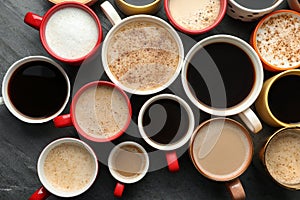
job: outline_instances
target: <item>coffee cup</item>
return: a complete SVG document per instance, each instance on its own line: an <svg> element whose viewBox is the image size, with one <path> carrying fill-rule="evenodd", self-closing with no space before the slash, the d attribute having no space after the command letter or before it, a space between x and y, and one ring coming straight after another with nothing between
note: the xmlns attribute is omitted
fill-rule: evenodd
<svg viewBox="0 0 300 200"><path fill-rule="evenodd" d="M51 59L43 56L28 56L17 61L10 66L3 79L2 84L2 97L0 97L0 104L5 104L10 112L21 121L29 123L43 123L51 120L60 114L66 106L68 102L70 94L70 81L64 69L57 63Z"/></svg>
<svg viewBox="0 0 300 200"><path fill-rule="evenodd" d="M204 33L209 31L216 27L222 20L225 16L227 4L227 0L205 0L200 3L196 0L190 0L188 4L183 0L164 0L164 8L167 16L171 24L177 29L187 34L195 35Z"/></svg>
<svg viewBox="0 0 300 200"><path fill-rule="evenodd" d="M113 148L109 155L108 162L109 171L114 178L120 182L116 184L114 191L114 195L117 197L121 197L125 188L125 184L130 184L135 183L141 180L146 174L148 170L149 166L149 158L147 153L145 149L139 144L135 142L130 141L126 141L119 144Z"/></svg>
<svg viewBox="0 0 300 200"><path fill-rule="evenodd" d="M72 101L70 109L70 114L65 114L54 118L54 125L59 128L69 126L74 126L78 133L85 138L91 141L98 142L106 142L114 140L122 135L130 124L132 112L131 104L125 92L112 83L104 81L94 81L82 86L76 93Z"/></svg>
<svg viewBox="0 0 300 200"><path fill-rule="evenodd" d="M159 150L166 151L166 158L168 166L169 171L174 172L179 171L179 166L177 156L175 150L180 148L188 142L192 134L195 124L194 115L190 107L184 100L177 96L170 94L161 94L153 97L146 101L140 110L138 117L138 125L139 131L143 139L152 147Z"/></svg>
<svg viewBox="0 0 300 200"><path fill-rule="evenodd" d="M300 44L299 39L300 14L300 13L290 10L278 10L269 14L262 19L260 21L255 28L250 38L250 42L254 49L257 53L261 60L265 69L271 71L282 71L296 68L300 67L300 59L299 48Z"/></svg>
<svg viewBox="0 0 300 200"><path fill-rule="evenodd" d="M253 152L253 144L251 136L245 127L239 123L229 118L213 118L202 123L196 128L191 138L189 152L192 161L197 170L205 177L212 180L226 183L226 187L230 193L232 199L245 199L246 195L241 182L238 177L245 172L252 160Z"/></svg>
<svg viewBox="0 0 300 200"><path fill-rule="evenodd" d="M100 45L102 38L102 30L100 22L96 14L87 6L83 4L75 2L64 2L55 5L45 13L42 17L31 12L27 13L24 19L25 23L38 30L39 30L41 43L49 54L58 60L73 65L78 65L93 54L94 54Z"/></svg>
<svg viewBox="0 0 300 200"><path fill-rule="evenodd" d="M228 0L227 13L230 17L246 22L249 22L257 20L260 18L276 9L284 0L263 0L265 1L257 0L253 0L249 1L245 0Z"/></svg>
<svg viewBox="0 0 300 200"><path fill-rule="evenodd" d="M193 104L203 111L215 116L229 116L238 114L250 130L255 133L259 132L262 128L260 121L255 114L249 107L254 103L261 90L263 82L263 69L262 64L258 56L251 46L246 42L239 38L234 36L221 34L208 37L202 40L192 47L185 59L181 76L183 87L185 92Z"/></svg>
<svg viewBox="0 0 300 200"><path fill-rule="evenodd" d="M78 2L84 4L88 6L91 6L95 4L98 0L49 0L49 2L56 4L57 4L68 1Z"/></svg>
<svg viewBox="0 0 300 200"><path fill-rule="evenodd" d="M300 190L300 172L299 168L300 164L300 156L299 152L300 140L300 128L296 126L291 127L286 127L281 129L277 131L271 136L270 136L260 152L260 157L263 164L267 172L272 178L276 183L285 188L292 190Z"/></svg>
<svg viewBox="0 0 300 200"><path fill-rule="evenodd" d="M300 114L299 104L300 98L298 94L300 87L300 69L290 70L284 71L266 80L264 84L261 92L255 103L256 110L261 119L266 123L271 126L276 127L288 127L298 125L300 125Z"/></svg>
<svg viewBox="0 0 300 200"><path fill-rule="evenodd" d="M110 21L114 25L108 33L103 43L102 50L102 62L106 73L111 81L127 92L139 95L147 95L156 93L168 87L176 79L180 72L184 55L184 51L182 42L176 31L167 23L163 20L157 17L149 15L136 15L128 17L122 20L116 11L110 3L107 1L101 4L101 8Z"/></svg>
<svg viewBox="0 0 300 200"><path fill-rule="evenodd" d="M157 12L160 9L161 5L161 0L146 0L142 1L138 0L115 0L115 2L118 7L123 13L127 15L144 14L153 14Z"/></svg>
<svg viewBox="0 0 300 200"><path fill-rule="evenodd" d="M52 142L45 147L41 153L38 160L37 167L38 176L43 186L36 191L28 200L43 200L53 194L59 197L72 197L80 195L89 189L97 177L98 171L98 161L96 156L92 149L85 142L72 138L62 138Z"/></svg>
<svg viewBox="0 0 300 200"><path fill-rule="evenodd" d="M298 12L300 12L300 4L299 0L287 0L289 7L294 10Z"/></svg>

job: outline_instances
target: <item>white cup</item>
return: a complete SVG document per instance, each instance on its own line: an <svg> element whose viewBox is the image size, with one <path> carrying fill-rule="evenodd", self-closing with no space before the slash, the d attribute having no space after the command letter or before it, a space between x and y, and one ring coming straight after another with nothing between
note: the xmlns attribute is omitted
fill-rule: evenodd
<svg viewBox="0 0 300 200"><path fill-rule="evenodd" d="M263 69L262 64L257 54L251 46L246 42L239 38L234 36L228 35L219 34L205 38L192 47L188 53L185 59L182 71L181 77L184 90L187 95L193 104L201 110L212 115L217 116L229 116L238 114L243 121L252 132L257 133L262 129L262 125L260 121L254 112L249 108L254 102L257 98L262 88L264 77ZM254 69L254 82L251 90L249 94L238 104L228 108L218 108L207 105L199 100L193 93L191 88L187 79L187 73L189 64L194 56L203 46L219 42L228 43L236 46L242 50L247 54L251 61ZM223 81L221 76L217 70L212 69L215 73L214 77L219 77L221 80L212 80L214 85L218 81ZM219 96L222 95L226 98L226 92L224 87L223 94L218 94ZM236 59L234 58L227 58L230 59Z"/></svg>
<svg viewBox="0 0 300 200"><path fill-rule="evenodd" d="M19 60L12 64L6 73L3 80L2 85L2 97L0 97L0 105L5 104L9 111L16 117L22 121L29 123L43 123L51 120L57 116L63 111L67 104L70 96L70 88L71 88L69 79L66 73L62 67L52 59L42 56L29 56ZM11 78L17 70L28 63L29 63L34 61L40 61L48 63L57 68L61 73L65 79L65 83L67 88L66 96L64 101L61 107L53 114L49 116L43 117L32 117L25 114L24 114L15 107L10 98L9 86Z"/></svg>
<svg viewBox="0 0 300 200"><path fill-rule="evenodd" d="M52 142L45 147L41 153L38 160L37 166L37 170L39 178L43 186L36 191L29 199L31 200L35 200L40 199L40 200L45 199L51 195L52 194L61 197L72 197L77 196L83 193L89 189L91 187L95 180L97 176L98 172L98 161L96 155L89 145L82 141L74 138L62 138ZM44 168L45 160L50 151L56 147L57 146L62 144L74 144L84 148L90 155L93 159L94 166L94 171L92 172L92 176L90 180L85 186L80 189L73 191L67 192L53 186L47 179L45 175Z"/></svg>
<svg viewBox="0 0 300 200"><path fill-rule="evenodd" d="M194 115L192 110L188 104L181 98L177 96L170 94L161 94L153 97L146 101L140 110L138 117L138 125L139 131L142 137L148 144L154 148L159 150L166 151L166 158L169 170L169 171L174 172L178 171L179 169L178 159L175 150L178 149L187 143L192 135L194 129L195 123ZM185 134L181 138L176 141L172 142L168 144L163 144L152 140L147 134L143 126L143 118L145 113L147 109L150 105L159 100L168 100L176 102L180 104L181 108L183 108L187 115L188 121L188 126Z"/></svg>
<svg viewBox="0 0 300 200"><path fill-rule="evenodd" d="M119 144L113 148L109 155L108 162L109 171L114 178L120 182L116 184L114 191L114 195L117 197L121 197L123 193L125 186L124 184L130 184L135 183L139 181L145 176L148 171L149 167L149 158L147 153L145 149L139 144L135 142L130 141L126 141ZM116 172L114 168L114 163L116 160L116 153L119 151L126 151L121 149L121 147L123 147L127 145L133 146L138 149L141 150L141 153L128 152L128 153L137 154L142 154L143 158L142 162L144 162L143 167L140 171L138 175L133 177L125 177Z"/></svg>
<svg viewBox="0 0 300 200"><path fill-rule="evenodd" d="M277 0L272 6L265 8L259 9L255 9L247 8L239 4L234 0L228 0L227 10L227 14L231 17L235 19L236 19L247 22L254 21L271 12L281 4L284 0Z"/></svg>
<svg viewBox="0 0 300 200"><path fill-rule="evenodd" d="M101 8L108 19L109 19L113 26L108 33L103 43L102 50L102 62L106 73L112 82L118 86L125 91L133 94L142 95L147 95L156 93L166 88L173 83L179 74L182 66L184 55L184 50L182 42L179 36L172 26L163 20L157 17L149 15L142 14L138 15L133 15L122 20L116 11L111 4L107 0L101 4ZM109 44L111 43L112 37L116 32L122 28L126 27L126 25L136 21L140 21L153 23L159 26L164 28L176 42L178 48L179 58L177 66L175 71L171 77L168 77L168 80L160 86L149 89L144 90L137 88L133 88L125 85L114 76L109 67L108 62L108 56L107 58Z"/></svg>

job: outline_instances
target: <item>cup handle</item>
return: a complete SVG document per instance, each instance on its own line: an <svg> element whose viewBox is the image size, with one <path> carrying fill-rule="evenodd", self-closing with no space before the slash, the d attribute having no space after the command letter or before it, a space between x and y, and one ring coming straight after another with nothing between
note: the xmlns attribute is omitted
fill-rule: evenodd
<svg viewBox="0 0 300 200"><path fill-rule="evenodd" d="M119 15L115 9L110 2L106 1L105 2L101 4L101 8L103 12L109 20L113 26L121 22L121 19Z"/></svg>
<svg viewBox="0 0 300 200"><path fill-rule="evenodd" d="M239 112L239 116L246 125L253 133L257 133L262 129L262 125L259 119L253 111L249 108L244 111L240 113Z"/></svg>
<svg viewBox="0 0 300 200"><path fill-rule="evenodd" d="M63 127L72 126L73 124L71 116L71 114L64 114L66 115L61 115L54 118L53 120L55 127L59 128Z"/></svg>
<svg viewBox="0 0 300 200"><path fill-rule="evenodd" d="M121 183L117 183L114 190L114 196L118 197L122 197L123 192L125 187L125 185Z"/></svg>
<svg viewBox="0 0 300 200"><path fill-rule="evenodd" d="M3 97L0 97L0 105L4 105L5 104L4 99Z"/></svg>
<svg viewBox="0 0 300 200"><path fill-rule="evenodd" d="M242 184L238 178L237 178L233 180L225 183L226 187L229 192L231 196L232 200L245 200L246 196L245 192L243 188Z"/></svg>
<svg viewBox="0 0 300 200"><path fill-rule="evenodd" d="M30 196L29 200L44 200L48 198L51 194L51 193L42 186L43 187L41 187L33 193L31 197Z"/></svg>
<svg viewBox="0 0 300 200"><path fill-rule="evenodd" d="M166 157L169 171L171 172L175 172L179 171L179 167L180 169L179 165L176 152L174 151L166 153Z"/></svg>
<svg viewBox="0 0 300 200"><path fill-rule="evenodd" d="M40 16L31 12L29 12L25 15L24 20L24 22L30 26L38 30L40 29L40 26L43 18Z"/></svg>

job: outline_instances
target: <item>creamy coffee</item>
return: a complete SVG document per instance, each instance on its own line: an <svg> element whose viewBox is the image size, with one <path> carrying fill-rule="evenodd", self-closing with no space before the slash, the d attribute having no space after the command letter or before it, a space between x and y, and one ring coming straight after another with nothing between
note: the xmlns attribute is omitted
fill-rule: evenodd
<svg viewBox="0 0 300 200"><path fill-rule="evenodd" d="M273 65L282 68L286 68L295 66L300 65L300 49L299 51L300 41L299 35L300 29L300 19L298 15L284 13L283 15L279 13L267 19L260 27L257 32L256 38L257 42L257 47L259 52L264 60Z"/></svg>
<svg viewBox="0 0 300 200"><path fill-rule="evenodd" d="M84 147L78 144L70 143L63 143L56 146L52 149L50 151L46 157L44 163L44 167L43 167L46 180L56 189L60 191L67 192L72 192L80 190L89 185L93 178L95 172L96 166L94 159L88 150Z"/></svg>
<svg viewBox="0 0 300 200"><path fill-rule="evenodd" d="M187 4L187 0L172 0L170 1L169 2L169 8L172 16L177 23L183 27L190 30L199 30L208 27L213 24L216 20L218 18L221 6L220 5L220 0L189 0Z"/></svg>
<svg viewBox="0 0 300 200"><path fill-rule="evenodd" d="M55 12L49 19L46 25L45 32L46 43L53 52L57 55L63 58L68 59L75 59L80 58L87 55L95 46L97 42L98 38L99 32L97 24L92 16L86 11L82 9L74 7L66 7L68 8L63 8Z"/></svg>
<svg viewBox="0 0 300 200"><path fill-rule="evenodd" d="M100 138L108 138L113 136L117 133L124 128L128 120L129 115L129 111L126 98L121 94L119 90L109 86L101 85L97 85L99 86L94 86L87 89L81 94L78 99L75 106L75 115L76 121L82 130L86 133L93 137Z"/></svg>
<svg viewBox="0 0 300 200"><path fill-rule="evenodd" d="M194 161L200 170L205 174L210 177L214 179L225 178L227 179L235 176L245 168L252 154L250 143L246 135L245 130L238 125L230 121L216 120L207 123L197 132L192 145L192 152Z"/></svg>
<svg viewBox="0 0 300 200"><path fill-rule="evenodd" d="M290 185L296 184L300 184L300 131L297 129L286 129L278 134L271 140L266 149L265 156L265 160L266 166L269 172L274 179L280 183Z"/></svg>
<svg viewBox="0 0 300 200"><path fill-rule="evenodd" d="M134 145L130 144L126 144L126 145L120 147L116 147L117 149L114 153L113 157L112 158L112 169L120 176L126 179L130 178L134 178L140 176L145 171L146 163L146 156L142 150L138 147Z"/></svg>
<svg viewBox="0 0 300 200"><path fill-rule="evenodd" d="M134 90L151 90L160 87L169 81L177 69L179 61L179 48L174 38L167 29L156 23L148 21L137 20L132 22L127 23L113 34L109 42L107 53L107 59L110 71L117 80L125 86Z"/></svg>

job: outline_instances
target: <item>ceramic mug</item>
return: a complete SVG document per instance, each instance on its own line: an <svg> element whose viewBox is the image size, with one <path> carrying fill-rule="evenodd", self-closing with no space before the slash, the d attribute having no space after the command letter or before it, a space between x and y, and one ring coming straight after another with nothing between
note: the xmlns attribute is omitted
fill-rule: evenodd
<svg viewBox="0 0 300 200"><path fill-rule="evenodd" d="M106 142L111 141L121 136L129 126L131 120L132 110L131 104L129 99L125 92L111 82L101 81L94 81L82 86L76 93L72 101L70 109L70 114L64 114L53 119L54 125L59 128L70 126L74 126L78 133L86 139L96 142Z"/></svg>
<svg viewBox="0 0 300 200"><path fill-rule="evenodd" d="M87 6L83 4L75 2L64 2L55 5L46 12L44 16L40 16L31 12L29 12L25 15L24 22L35 29L39 30L41 43L49 54L58 60L73 65L78 65L93 54L94 54L100 45L102 38L102 30L100 22L96 14Z"/></svg>
<svg viewBox="0 0 300 200"><path fill-rule="evenodd" d="M10 66L4 77L2 84L2 97L0 97L0 104L5 104L8 109L12 114L23 122L32 123L42 123L50 121L61 113L65 108L68 102L71 88L69 79L63 68L57 63L51 59L43 56L28 56L17 61Z"/></svg>
<svg viewBox="0 0 300 200"><path fill-rule="evenodd" d="M272 77L265 81L261 92L255 103L256 110L262 120L269 125L275 127L281 127L279 126L288 127L298 125L300 125L300 118L298 106L299 100L300 98L297 91L299 90L300 78L300 70L297 69L290 70L284 71Z"/></svg>
<svg viewBox="0 0 300 200"><path fill-rule="evenodd" d="M139 95L147 95L156 93L166 88L173 83L179 74L181 69L184 55L184 51L182 42L176 31L167 23L163 20L157 17L149 15L134 15L121 20L120 16L109 2L106 1L100 5L104 13L113 25L112 29L108 33L103 43L102 50L102 62L106 73L112 82L127 92Z"/></svg>
<svg viewBox="0 0 300 200"><path fill-rule="evenodd" d="M300 144L300 131L299 127L295 126L283 128L277 131L269 137L260 152L260 158L264 166L266 171L278 185L291 190L300 190L300 174L299 170L300 160L299 148Z"/></svg>
<svg viewBox="0 0 300 200"><path fill-rule="evenodd" d="M256 26L252 34L251 33L250 43L254 49L257 53L261 60L265 69L271 71L282 71L297 68L300 66L299 46L300 44L299 39L299 32L298 28L300 24L300 13L290 10L277 10L262 18Z"/></svg>
<svg viewBox="0 0 300 200"><path fill-rule="evenodd" d="M123 13L127 15L144 14L153 14L157 12L160 9L161 5L161 0L154 0L151 2L147 3L147 2L138 1L134 2L136 3L135 5L133 1L132 4L129 0L129 2L125 0L115 0L115 2L118 7Z"/></svg>
<svg viewBox="0 0 300 200"><path fill-rule="evenodd" d="M213 118L202 123L196 128L191 138L189 150L189 154L194 165L199 172L200 173L207 178L215 181L224 182L233 199L245 199L246 195L241 182L238 177L245 172L252 160L253 154L253 144L251 136L245 127L239 123L228 118Z"/></svg>
<svg viewBox="0 0 300 200"><path fill-rule="evenodd" d="M217 26L221 22L225 15L226 11L227 4L227 0L223 0L214 2L211 2L205 7L197 3L190 3L188 4L184 1L164 0L164 9L169 20L172 25L177 29L184 33L194 35L198 34L202 34L211 30ZM218 6L216 4L220 2Z"/></svg>
<svg viewBox="0 0 300 200"><path fill-rule="evenodd" d="M97 176L98 172L98 161L96 156L92 149L84 142L80 140L72 138L61 138L50 143L44 148L39 157L37 165L37 170L39 178L43 186L36 191L29 199L32 200L42 200L48 198L51 194L61 197L72 197L77 196L85 192L91 187Z"/></svg>
<svg viewBox="0 0 300 200"><path fill-rule="evenodd" d="M284 0L276 0L276 2L271 5L269 5L266 7L258 7L260 8L252 7L255 5L251 5L251 7L247 6L249 5L244 5L237 0L228 0L227 13L232 18L247 22L254 21L258 19L271 12L279 6ZM252 2L253 1L248 1L248 4L251 4Z"/></svg>
<svg viewBox="0 0 300 200"><path fill-rule="evenodd" d="M83 3L84 4L88 6L91 6L95 4L98 0L75 0L77 2ZM49 0L49 2L56 4L57 4L67 1L65 0ZM74 0L66 0L69 1L74 1Z"/></svg>
<svg viewBox="0 0 300 200"><path fill-rule="evenodd" d="M300 4L299 0L289 0L287 1L288 3L290 8L298 12L300 12Z"/></svg>
<svg viewBox="0 0 300 200"><path fill-rule="evenodd" d="M263 83L263 69L262 64L258 56L252 47L246 42L235 36L219 34L205 38L192 47L185 58L181 76L183 87L185 92L194 105L203 111L215 116L229 116L238 114L239 116L251 131L255 133L259 132L262 128L261 122L250 108L260 93ZM222 53L216 53L216 50L222 51ZM243 57L245 60L237 60ZM236 92L238 94L232 94ZM233 81L238 81L233 83Z"/></svg>
<svg viewBox="0 0 300 200"><path fill-rule="evenodd" d="M189 140L193 131L195 123L194 115L190 107L184 100L177 96L169 94L161 94L153 97L146 101L140 110L138 117L138 125L139 131L142 137L148 144L154 148L159 150L166 151L166 158L168 166L169 171L174 172L178 171L179 167L177 155L175 150L181 147L186 144Z"/></svg>
<svg viewBox="0 0 300 200"><path fill-rule="evenodd" d="M130 184L135 183L141 180L146 174L148 170L149 166L149 158L147 153L145 149L139 144L135 142L130 141L126 141L119 144L113 148L109 155L108 162L109 171L114 178L119 181L116 185L114 191L114 195L117 197L121 197L125 188L125 184Z"/></svg>

